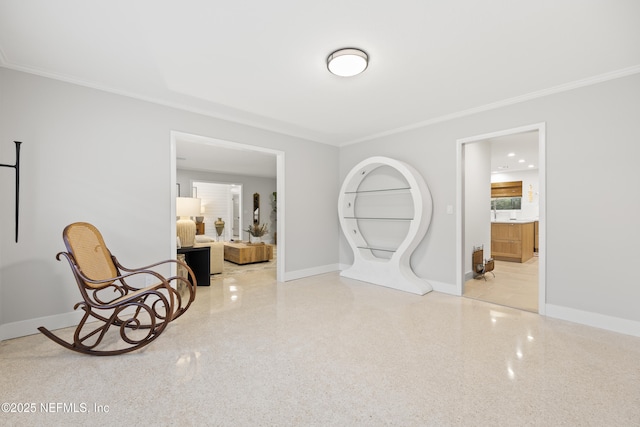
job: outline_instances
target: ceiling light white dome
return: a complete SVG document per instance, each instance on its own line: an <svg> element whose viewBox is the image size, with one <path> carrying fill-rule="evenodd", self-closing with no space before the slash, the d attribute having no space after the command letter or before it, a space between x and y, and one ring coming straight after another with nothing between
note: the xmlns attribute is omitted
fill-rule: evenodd
<svg viewBox="0 0 640 427"><path fill-rule="evenodd" d="M354 76L363 72L368 67L368 55L362 50L354 48L344 48L336 51L329 55L327 59L327 66L330 72L338 76L347 77Z"/></svg>

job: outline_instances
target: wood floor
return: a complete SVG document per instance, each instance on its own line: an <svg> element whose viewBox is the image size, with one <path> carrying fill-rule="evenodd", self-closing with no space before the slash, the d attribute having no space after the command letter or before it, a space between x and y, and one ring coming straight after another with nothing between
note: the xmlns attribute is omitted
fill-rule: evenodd
<svg viewBox="0 0 640 427"><path fill-rule="evenodd" d="M463 296L470 298L538 313L538 256L534 257L524 263L501 261L495 261L495 279L489 272L486 276L487 280L481 279L471 279L465 283Z"/></svg>

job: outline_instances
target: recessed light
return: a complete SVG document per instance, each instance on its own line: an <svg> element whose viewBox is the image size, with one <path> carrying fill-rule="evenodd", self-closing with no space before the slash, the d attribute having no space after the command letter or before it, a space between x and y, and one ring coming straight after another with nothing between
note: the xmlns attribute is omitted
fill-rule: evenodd
<svg viewBox="0 0 640 427"><path fill-rule="evenodd" d="M536 167L532 164L529 164L528 167L529 168L533 168Z"/></svg>
<svg viewBox="0 0 640 427"><path fill-rule="evenodd" d="M525 161L524 159L521 159L517 162L522 163L526 162Z"/></svg>
<svg viewBox="0 0 640 427"><path fill-rule="evenodd" d="M506 155L509 157L514 157L515 155L515 153L513 152L511 152Z"/></svg>

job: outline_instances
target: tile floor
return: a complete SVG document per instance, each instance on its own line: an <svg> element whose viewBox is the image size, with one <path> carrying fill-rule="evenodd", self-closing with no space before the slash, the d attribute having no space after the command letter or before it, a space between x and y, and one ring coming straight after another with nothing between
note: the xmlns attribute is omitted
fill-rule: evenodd
<svg viewBox="0 0 640 427"><path fill-rule="evenodd" d="M139 352L113 357L93 357L69 352L40 334L0 342L0 402L35 405L35 413L0 413L0 425L23 426L93 425L280 426L640 426L640 338L613 333L479 301L436 293L419 296L339 277L336 272L277 284L273 271L268 270L213 277L210 287L199 287L197 298L189 312L171 324L160 338Z"/></svg>

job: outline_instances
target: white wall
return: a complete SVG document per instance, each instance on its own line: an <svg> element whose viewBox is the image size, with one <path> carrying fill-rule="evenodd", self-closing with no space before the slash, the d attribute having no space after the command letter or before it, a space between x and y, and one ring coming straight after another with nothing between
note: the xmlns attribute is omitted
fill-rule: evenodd
<svg viewBox="0 0 640 427"><path fill-rule="evenodd" d="M402 160L415 167L424 177L432 193L434 209L430 230L412 258L412 265L417 274L439 287L456 287L456 217L446 213L446 205L456 205L456 140L543 121L547 123L546 158L546 234L547 290L547 314L586 322L611 322L640 336L640 287L635 284L636 245L640 239L640 228L634 215L640 170L635 163L640 156L640 74L634 75L340 148L332 147L53 80L0 68L0 162L13 163L14 153L13 140L22 140L21 213L21 237L17 245L13 240L13 182L5 169L0 174L0 339L35 332L40 317L66 314L79 298L68 267L54 258L63 247L61 233L64 226L79 219L92 222L102 230L111 249L125 265L136 266L174 256L170 248L171 223L170 130L174 130L285 151L286 270L288 278L327 271L339 263L348 264L353 257L345 240L338 237L337 199L341 181L355 164L372 155L384 155Z"/></svg>
<svg viewBox="0 0 640 427"><path fill-rule="evenodd" d="M636 216L629 214L637 211L637 187L640 180L640 169L636 164L640 156L640 73L630 76L452 120L344 147L340 151L340 176L342 180L354 165L369 156L382 155L405 161L415 167L424 177L432 193L435 208L432 223L427 235L412 257L412 265L416 273L437 286L453 288L456 282L456 216L446 214L446 205L456 205L456 140L546 121L546 254L546 281L547 315L574 319L584 323L615 324L618 329L640 335L640 288L634 280L640 230ZM345 239L340 239L340 262L347 265L353 260Z"/></svg>
<svg viewBox="0 0 640 427"><path fill-rule="evenodd" d="M336 250L338 225L334 202L339 188L337 148L109 93L6 69L0 67L0 159L13 161L13 140L22 140L21 213L20 242L14 243L13 235L13 183L4 170L0 183L0 331L0 339L36 332L40 317L59 316L45 323L49 327L64 326L65 321L55 324L80 298L68 266L55 260L55 254L64 249L61 233L66 224L81 220L93 223L101 230L109 247L125 266L135 267L176 256L171 249L171 194L171 171L170 132L174 130L281 151L285 153L286 198L285 277L293 277L337 268L338 256Z"/></svg>
<svg viewBox="0 0 640 427"><path fill-rule="evenodd" d="M488 140L464 144L464 188L465 210L463 214L464 222L463 230L464 248L464 262L465 280L473 278L472 263L473 247L484 246L484 258L491 258L491 226L490 207L491 189L490 180L491 148Z"/></svg>

